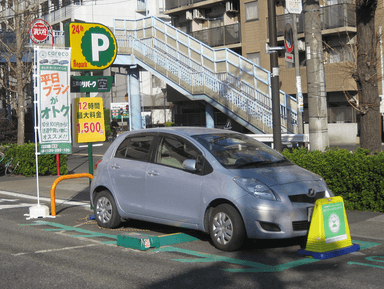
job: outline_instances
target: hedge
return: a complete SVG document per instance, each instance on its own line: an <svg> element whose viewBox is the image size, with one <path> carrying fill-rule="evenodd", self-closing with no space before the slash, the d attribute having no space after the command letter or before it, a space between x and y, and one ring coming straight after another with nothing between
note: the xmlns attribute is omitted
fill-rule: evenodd
<svg viewBox="0 0 384 289"><path fill-rule="evenodd" d="M335 195L343 197L346 209L354 210L380 212L384 212L384 154L380 152L375 154L370 154L369 150L358 148L354 153L344 149L331 148L327 148L325 152L315 151L309 152L305 147L300 149L284 150L283 155L296 164L321 176L327 183L329 188Z"/></svg>
<svg viewBox="0 0 384 289"><path fill-rule="evenodd" d="M15 161L19 161L19 165L15 172L17 174L27 176L32 176L36 175L35 148L35 143L27 143L21 146L6 144L0 145L0 151L5 152L6 157L13 157ZM39 155L38 158L39 175L57 174L56 155L54 154L50 154L48 155ZM59 161L60 159L60 174L63 175L68 173L67 159L67 155L60 154Z"/></svg>
<svg viewBox="0 0 384 289"><path fill-rule="evenodd" d="M325 152L315 151L310 152L305 148L289 150L283 150L283 155L296 164L321 176L327 183L330 190L337 196L342 196L347 210L354 210L380 212L384 212L384 154L380 152L375 154L370 154L369 150L358 148L354 153L344 149L328 148ZM27 143L21 146L6 144L0 145L0 151L5 152L7 157L12 157L20 162L20 164L15 173L26 176L32 176L36 175L35 161L35 143ZM39 175L57 174L56 159L56 155L40 155L38 158L39 170ZM68 173L67 160L67 155L60 155L60 174L64 175Z"/></svg>

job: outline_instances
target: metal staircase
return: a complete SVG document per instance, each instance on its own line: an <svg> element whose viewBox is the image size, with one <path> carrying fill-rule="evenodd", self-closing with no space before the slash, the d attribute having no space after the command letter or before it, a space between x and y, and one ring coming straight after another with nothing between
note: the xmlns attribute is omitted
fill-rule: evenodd
<svg viewBox="0 0 384 289"><path fill-rule="evenodd" d="M214 49L170 25L155 17L149 17L138 20L132 20L114 19L114 32L118 45L118 55L114 64L127 65L140 65L192 100L203 100L209 103L255 133L272 133L272 104L271 95L270 72L228 49ZM289 133L297 133L297 100L280 90L280 109L282 132Z"/></svg>

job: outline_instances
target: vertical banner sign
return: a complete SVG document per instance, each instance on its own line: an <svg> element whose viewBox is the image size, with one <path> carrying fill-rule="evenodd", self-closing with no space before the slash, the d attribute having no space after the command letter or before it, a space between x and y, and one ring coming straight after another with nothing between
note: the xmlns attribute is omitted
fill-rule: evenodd
<svg viewBox="0 0 384 289"><path fill-rule="evenodd" d="M37 81L38 91L37 95L38 101L38 118L40 154L72 154L71 137L71 121L70 98L70 57L71 53L70 49L38 49L36 54L37 72Z"/></svg>
<svg viewBox="0 0 384 289"><path fill-rule="evenodd" d="M82 143L104 141L106 140L105 133L104 117L103 106L103 101L101 97L84 97L80 98L76 98L74 103L75 113L74 117L75 121L75 141L78 143Z"/></svg>

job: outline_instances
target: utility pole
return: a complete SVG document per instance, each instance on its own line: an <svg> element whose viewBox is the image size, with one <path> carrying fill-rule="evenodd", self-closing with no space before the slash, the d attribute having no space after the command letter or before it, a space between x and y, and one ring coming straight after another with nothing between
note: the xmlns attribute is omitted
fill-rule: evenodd
<svg viewBox="0 0 384 289"><path fill-rule="evenodd" d="M272 97L272 109L273 131L273 137L274 149L281 152L282 151L281 130L280 107L279 82L278 54L276 50L270 54L271 77ZM268 13L269 39L269 43L271 47L277 47L277 40L276 17L276 13L275 0L268 0Z"/></svg>
<svg viewBox="0 0 384 289"><path fill-rule="evenodd" d="M308 105L309 119L309 132L310 150L315 150L324 151L329 144L327 116L327 96L325 82L324 61L321 30L320 8L318 0L303 0L305 27L306 60L307 74Z"/></svg>

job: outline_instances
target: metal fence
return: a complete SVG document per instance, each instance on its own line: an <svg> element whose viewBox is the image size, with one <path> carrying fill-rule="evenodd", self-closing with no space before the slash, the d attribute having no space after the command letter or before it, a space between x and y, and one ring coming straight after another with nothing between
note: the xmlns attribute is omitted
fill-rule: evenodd
<svg viewBox="0 0 384 289"><path fill-rule="evenodd" d="M355 5L346 3L344 4L340 4L320 7L321 28L322 30L338 28L343 27L356 27L356 20ZM284 36L285 27L288 22L293 27L293 14L284 14L276 17L277 36ZM297 15L298 22L297 23L297 33L304 33L304 12L300 13L302 14ZM269 38L269 31L268 36Z"/></svg>
<svg viewBox="0 0 384 289"><path fill-rule="evenodd" d="M208 45L212 47L222 46L234 44L241 42L241 36L240 23L233 24L224 26L196 31L190 33L190 35Z"/></svg>

